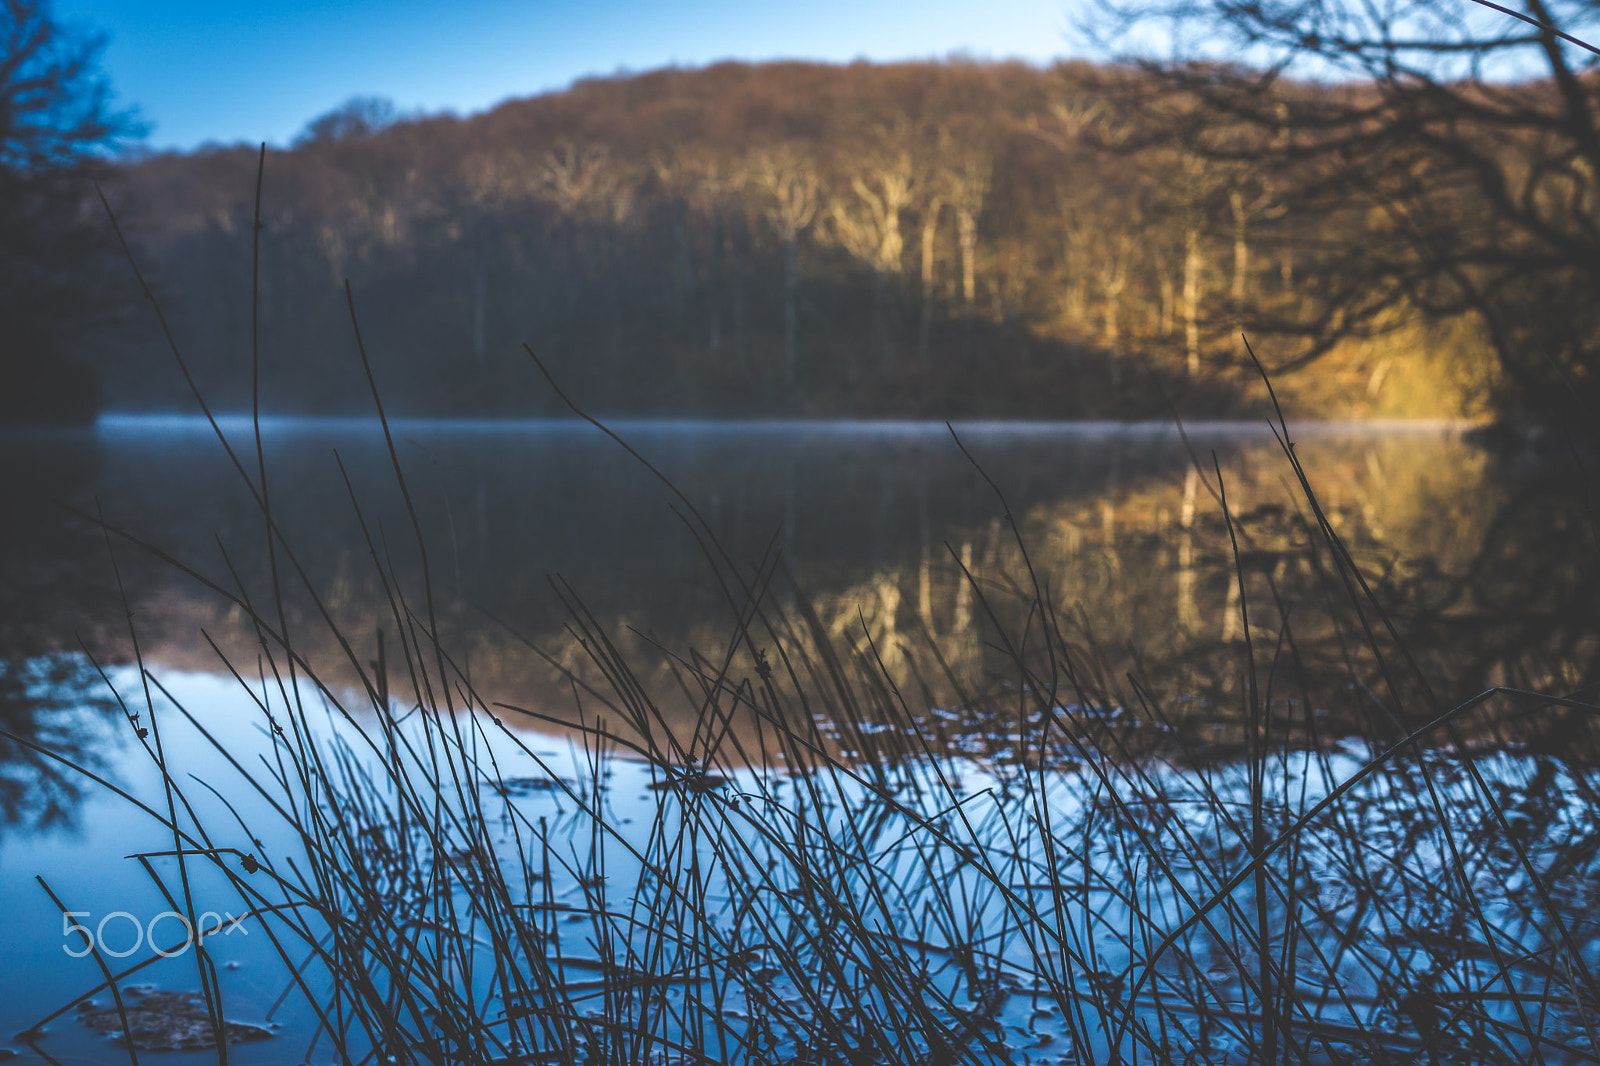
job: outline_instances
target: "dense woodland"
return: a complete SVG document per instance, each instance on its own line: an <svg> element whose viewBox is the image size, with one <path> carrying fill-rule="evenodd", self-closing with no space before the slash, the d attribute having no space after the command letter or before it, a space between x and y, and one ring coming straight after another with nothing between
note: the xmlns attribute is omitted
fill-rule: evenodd
<svg viewBox="0 0 1600 1066"><path fill-rule="evenodd" d="M1527 402L1506 370L1504 338L1433 273L1414 271L1417 225L1540 257L1539 286L1507 293L1532 322L1564 322L1559 359L1581 368L1597 332L1580 294L1593 287L1594 171L1580 159L1540 163L1544 135L1454 126L1458 140L1489 145L1504 169L1559 185L1530 190L1566 251L1497 224L1472 184L1449 179L1463 153L1418 136L1405 155L1298 116L1365 106L1362 88L1265 81L1253 102L1283 117L1275 131L1209 103L1203 91L1135 68L1068 63L1050 67L957 61L887 65L729 64L592 80L470 117L395 118L379 101L357 100L311 124L292 149L266 151L260 203L259 339L264 410L358 412L371 404L345 296L347 278L364 342L390 410L415 415L520 415L561 409L522 346L529 345L578 402L604 413L1101 417L1253 411L1265 396L1239 337L1243 331L1300 414L1454 416ZM242 146L147 156L122 165L112 197L200 388L223 410L250 405L253 249L258 149ZM112 409L172 408L192 401L152 318L106 339L100 360ZM1328 162L1332 137L1350 138L1339 159L1384 153L1365 187ZM1492 90L1536 101L1553 88L1532 83Z"/></svg>

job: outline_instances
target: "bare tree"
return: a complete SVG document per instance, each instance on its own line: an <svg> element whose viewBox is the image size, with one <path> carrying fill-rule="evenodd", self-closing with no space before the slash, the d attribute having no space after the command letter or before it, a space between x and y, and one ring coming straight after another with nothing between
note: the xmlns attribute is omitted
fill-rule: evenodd
<svg viewBox="0 0 1600 1066"><path fill-rule="evenodd" d="M919 319L917 342L918 357L923 367L927 367L929 342L935 298L936 247L938 227L946 205L948 183L945 179L946 173L938 167L937 159L925 159L923 163L924 177L918 183L921 193L916 207L920 218L920 266Z"/></svg>
<svg viewBox="0 0 1600 1066"><path fill-rule="evenodd" d="M1101 299L1101 345L1106 351L1110 367L1111 387L1115 390L1121 387L1121 314L1136 244L1133 234L1127 227L1103 235L1096 249L1096 280Z"/></svg>
<svg viewBox="0 0 1600 1066"><path fill-rule="evenodd" d="M895 345L888 307L894 286L903 268L904 238L901 226L902 214L912 206L917 174L909 138L903 122L874 129L869 145L850 159L845 173L852 195L834 199L829 216L834 236L849 253L867 263L873 270L877 311L883 342L883 362L890 369L895 362Z"/></svg>
<svg viewBox="0 0 1600 1066"><path fill-rule="evenodd" d="M1177 185L1183 242L1182 285L1186 370L1191 379L1198 378L1201 370L1200 325L1203 312L1202 307L1205 260L1202 249L1206 228L1207 186L1205 165L1202 158L1191 153L1183 153L1178 171L1181 177Z"/></svg>
<svg viewBox="0 0 1600 1066"><path fill-rule="evenodd" d="M968 139L952 150L944 174L948 187L947 200L955 215L960 260L963 309L969 315L973 312L976 294L976 266L978 235L978 223L988 195L993 169L992 156L983 145Z"/></svg>
<svg viewBox="0 0 1600 1066"><path fill-rule="evenodd" d="M296 146L317 142L354 140L371 136L405 118L391 99L377 96L355 96L328 112L310 121L292 142Z"/></svg>
<svg viewBox="0 0 1600 1066"><path fill-rule="evenodd" d="M734 349L742 348L742 288L738 271L729 265L734 255L734 222L743 214L739 196L744 186L743 178L731 161L713 152L680 155L679 162L681 179L688 203L709 224L709 347L714 353L722 350L725 318L732 318Z"/></svg>
<svg viewBox="0 0 1600 1066"><path fill-rule="evenodd" d="M963 312L970 315L976 294L977 223L983 209L990 183L992 164L987 134L974 123L960 119L941 123L919 140L912 196L920 223L918 355L926 368L936 293L936 261L939 229L948 209L955 222Z"/></svg>
<svg viewBox="0 0 1600 1066"><path fill-rule="evenodd" d="M748 162L749 179L757 194L758 209L782 244L784 263L783 295L785 372L788 385L796 382L798 354L798 329L799 239L817 217L820 201L820 184L815 167L807 157L789 144L756 152Z"/></svg>
<svg viewBox="0 0 1600 1066"><path fill-rule="evenodd" d="M611 200L612 187L616 184L609 150L602 144L577 144L566 140L543 153L536 169L536 183L541 192L565 215L574 218L602 207Z"/></svg>
<svg viewBox="0 0 1600 1066"><path fill-rule="evenodd" d="M65 30L53 20L48 0L4 0L0 5L0 167L10 174L34 174L75 168L140 131L130 114L112 109L109 83L97 67L105 39Z"/></svg>
<svg viewBox="0 0 1600 1066"><path fill-rule="evenodd" d="M104 229L98 214L88 210L93 195L88 182L102 170L105 152L139 131L131 115L112 109L108 83L97 67L103 40L66 31L54 22L46 0L3 0L0 4L0 421L81 418L92 414L97 401L94 374L73 353L91 326L111 309L102 256Z"/></svg>
<svg viewBox="0 0 1600 1066"><path fill-rule="evenodd" d="M1342 337L1372 335L1418 313L1435 322L1469 315L1480 324L1523 403L1538 407L1574 390L1591 402L1600 384L1593 373L1600 326L1600 89L1600 60L1580 41L1600 38L1600 5L1591 0L1524 0L1514 7L1310 0L1264 3L1227 0L1129 0L1117 12L1119 28L1163 24L1182 48L1175 59L1140 59L1139 67L1164 87L1144 99L1186 100L1182 115L1168 108L1168 131L1189 153L1227 168L1269 173L1283 186L1274 208L1320 220L1319 241L1303 249L1297 264L1301 298L1292 309L1259 324L1302 344L1281 366L1297 366L1320 356ZM1236 243L1235 292L1242 296L1249 245ZM1162 111L1128 100L1148 120Z"/></svg>
<svg viewBox="0 0 1600 1066"><path fill-rule="evenodd" d="M853 197L835 199L830 215L835 234L846 249L885 277L901 272L904 249L901 216L911 205L914 185L914 169L910 152L903 148L886 147L880 151L865 153L859 158L848 181Z"/></svg>

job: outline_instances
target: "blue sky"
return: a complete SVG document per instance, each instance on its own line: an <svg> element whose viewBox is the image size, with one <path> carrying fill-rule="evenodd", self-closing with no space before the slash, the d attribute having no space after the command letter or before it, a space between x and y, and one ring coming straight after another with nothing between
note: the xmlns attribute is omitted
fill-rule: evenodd
<svg viewBox="0 0 1600 1066"><path fill-rule="evenodd" d="M402 110L476 112L508 98L562 88L581 76L677 65L699 66L722 59L804 58L836 61L938 57L961 52L984 58L1018 57L1039 62L1075 52L1068 0L750 0L591 0L454 0L366 0L221 3L216 0L56 0L57 19L104 33L110 38L103 60L121 104L134 106L150 127L148 146L189 148L208 141L285 143L309 120L355 95L389 96Z"/></svg>

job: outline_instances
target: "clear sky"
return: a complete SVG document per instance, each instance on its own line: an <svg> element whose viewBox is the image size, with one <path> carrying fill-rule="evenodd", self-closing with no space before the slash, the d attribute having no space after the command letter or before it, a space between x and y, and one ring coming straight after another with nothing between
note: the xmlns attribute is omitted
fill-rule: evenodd
<svg viewBox="0 0 1600 1066"><path fill-rule="evenodd" d="M887 60L946 56L958 52L986 58L1018 57L1038 62L1074 52L1068 0L596 0L257 0L55 0L57 19L108 35L104 64L121 105L136 107L149 126L148 146L190 148L207 141L285 144L307 122L356 94L390 97L401 110L476 112L504 100L564 87L579 77L674 65L699 66L722 59Z"/></svg>

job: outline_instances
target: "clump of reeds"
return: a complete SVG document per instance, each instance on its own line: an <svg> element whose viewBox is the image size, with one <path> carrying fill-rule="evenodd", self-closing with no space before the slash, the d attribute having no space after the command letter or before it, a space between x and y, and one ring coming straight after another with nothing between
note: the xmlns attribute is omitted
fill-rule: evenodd
<svg viewBox="0 0 1600 1066"><path fill-rule="evenodd" d="M160 743L167 702L150 674L128 717L163 771L162 801L141 807L170 831L179 876L157 877L177 909L195 918L199 885L235 896L283 959L286 986L317 1015L310 1050L349 1062L505 1063L1570 1062L1600 1060L1593 886L1600 883L1600 795L1588 770L1555 759L1479 751L1459 726L1490 701L1530 716L1580 701L1497 689L1459 706L1439 707L1321 509L1280 416L1278 428L1348 644L1349 673L1384 740L1320 737L1328 697L1301 667L1289 605L1252 594L1240 567L1238 758L1150 758L1117 722L1119 708L1159 728L1174 713L1135 679L1106 680L1022 551L1014 604L968 573L997 674L979 692L950 670L961 703L938 710L1004 728L1011 757L982 763L945 751L929 709L898 684L871 640L833 641L787 584L781 559L732 560L685 497L681 514L727 604L726 640L716 648L659 648L696 723L685 733L573 589L556 585L592 674L573 675L567 713L493 703L440 639L424 544L421 588L392 584L386 541L367 539L388 596L374 660L322 613L360 684L353 690L323 677L282 619L282 590L302 573L275 523L261 456L234 458L259 503L274 575L268 595L213 584L246 615L259 641L256 665L221 658L253 698L271 743L259 768L230 758L257 814L213 824ZM228 1008L203 939L196 952L200 989L219 1032ZM575 752L569 765L538 754L519 725L565 729ZM1221 469L1207 471L1237 548ZM97 955L112 993L130 976Z"/></svg>

